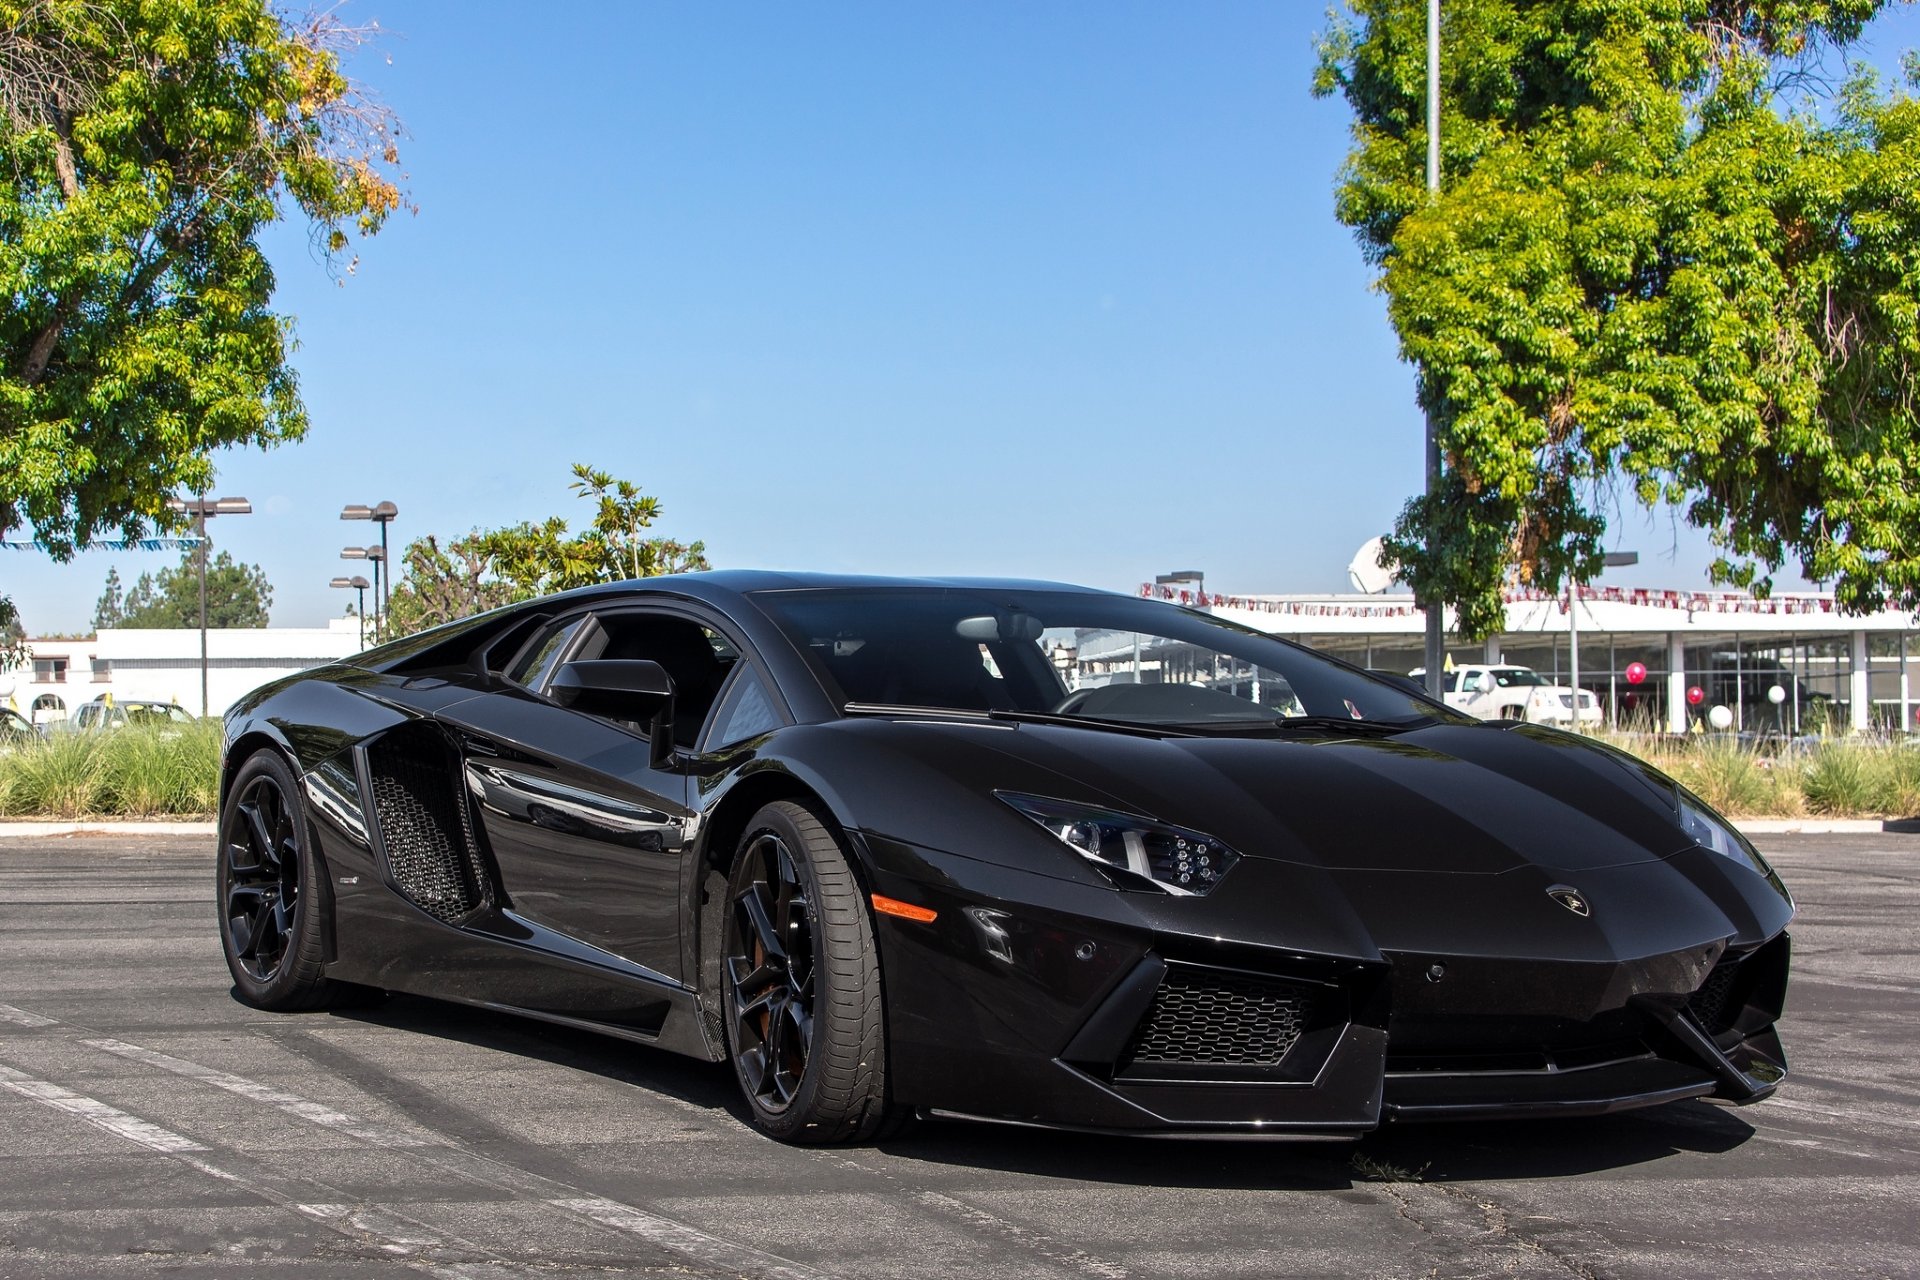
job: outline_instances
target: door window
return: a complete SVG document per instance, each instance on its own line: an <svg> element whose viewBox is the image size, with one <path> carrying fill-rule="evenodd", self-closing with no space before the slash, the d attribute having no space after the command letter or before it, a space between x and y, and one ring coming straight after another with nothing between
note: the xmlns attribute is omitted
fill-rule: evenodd
<svg viewBox="0 0 1920 1280"><path fill-rule="evenodd" d="M691 750L739 654L731 642L719 632L692 619L676 615L635 610L595 615L593 628L569 657L585 660L648 660L658 663L673 680L675 698L673 737L676 744Z"/></svg>
<svg viewBox="0 0 1920 1280"><path fill-rule="evenodd" d="M585 618L577 618L544 632L523 654L517 656L506 674L507 678L526 687L537 689L543 685L553 666L584 622Z"/></svg>
<svg viewBox="0 0 1920 1280"><path fill-rule="evenodd" d="M716 712L714 728L707 740L707 750L713 750L760 735L780 726L783 722L765 682L755 670L748 667L741 670Z"/></svg>

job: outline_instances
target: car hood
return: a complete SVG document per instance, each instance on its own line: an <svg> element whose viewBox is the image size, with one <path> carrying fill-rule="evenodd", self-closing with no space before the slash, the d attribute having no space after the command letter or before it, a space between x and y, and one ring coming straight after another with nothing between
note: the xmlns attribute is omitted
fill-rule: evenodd
<svg viewBox="0 0 1920 1280"><path fill-rule="evenodd" d="M1692 845L1678 825L1673 791L1647 769L1599 744L1536 726L1438 725L1385 737L1302 736L1287 738L1157 737L1027 722L1013 727L893 723L891 748L966 784L1096 804L1207 832L1250 857L1276 859L1333 871L1394 870L1493 875L1530 865L1571 873L1662 859Z"/></svg>

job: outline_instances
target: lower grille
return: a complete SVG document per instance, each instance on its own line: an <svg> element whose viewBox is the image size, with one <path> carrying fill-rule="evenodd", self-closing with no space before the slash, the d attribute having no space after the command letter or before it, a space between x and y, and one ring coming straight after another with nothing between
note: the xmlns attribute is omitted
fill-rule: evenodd
<svg viewBox="0 0 1920 1280"><path fill-rule="evenodd" d="M1277 1067L1299 1039L1312 1017L1313 989L1302 984L1256 976L1170 966L1127 1054L1129 1063L1257 1067Z"/></svg>
<svg viewBox="0 0 1920 1280"><path fill-rule="evenodd" d="M385 735L366 750L373 802L388 867L394 882L411 902L436 918L449 922L470 913L485 901L485 878L481 872L466 801L460 787L459 762L450 746L433 730L402 727Z"/></svg>
<svg viewBox="0 0 1920 1280"><path fill-rule="evenodd" d="M1688 1008L1704 1028L1711 1034L1718 1035L1731 1027L1742 1007L1741 1002L1731 999L1740 971L1740 959L1722 961L1711 972L1699 990L1689 999Z"/></svg>

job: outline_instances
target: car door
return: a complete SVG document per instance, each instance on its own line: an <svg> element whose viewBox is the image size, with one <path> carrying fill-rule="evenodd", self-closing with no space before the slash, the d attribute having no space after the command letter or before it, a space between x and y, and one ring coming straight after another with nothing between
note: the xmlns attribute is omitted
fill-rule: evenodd
<svg viewBox="0 0 1920 1280"><path fill-rule="evenodd" d="M568 662L599 657L644 658L661 662L686 688L670 731L690 745L725 674L725 664L709 639L713 629L688 614L666 609L629 607L579 613L554 619L531 637L506 668L507 688L451 706L438 714L464 737L465 770L476 813L500 874L505 910L524 922L615 955L670 979L681 980L680 900L689 829L688 778L679 752L654 752L647 726L563 706L546 695L553 677Z"/></svg>

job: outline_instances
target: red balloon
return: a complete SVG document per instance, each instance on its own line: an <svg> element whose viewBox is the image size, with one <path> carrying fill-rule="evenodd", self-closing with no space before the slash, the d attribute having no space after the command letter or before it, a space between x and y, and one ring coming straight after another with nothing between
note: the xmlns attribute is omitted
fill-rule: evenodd
<svg viewBox="0 0 1920 1280"><path fill-rule="evenodd" d="M1699 686L1690 686L1686 691L1687 702L1692 705L1698 705L1705 701L1705 690Z"/></svg>
<svg viewBox="0 0 1920 1280"><path fill-rule="evenodd" d="M1643 682L1648 674L1646 666L1642 663L1636 661L1628 665L1625 669L1625 676L1628 683L1637 685Z"/></svg>

